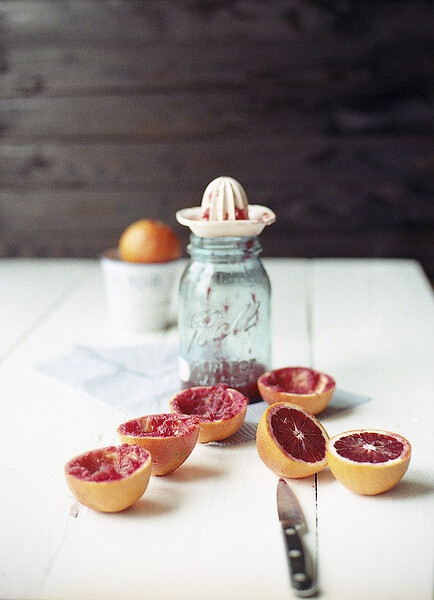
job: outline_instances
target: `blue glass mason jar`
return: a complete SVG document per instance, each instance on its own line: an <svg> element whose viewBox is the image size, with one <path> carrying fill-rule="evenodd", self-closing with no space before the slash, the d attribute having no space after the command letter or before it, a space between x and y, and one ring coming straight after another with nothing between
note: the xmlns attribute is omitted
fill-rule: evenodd
<svg viewBox="0 0 434 600"><path fill-rule="evenodd" d="M243 393L252 401L258 398L257 378L271 367L271 291L269 278L259 257L262 248L257 237L199 237L192 233L188 249L191 258L181 278L178 311L178 320L180 339L180 361L179 370L182 387L189 387L225 383Z"/></svg>

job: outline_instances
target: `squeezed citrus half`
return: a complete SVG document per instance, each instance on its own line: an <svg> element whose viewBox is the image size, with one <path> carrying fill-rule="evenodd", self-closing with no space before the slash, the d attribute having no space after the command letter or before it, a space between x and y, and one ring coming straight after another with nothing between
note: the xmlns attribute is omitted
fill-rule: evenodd
<svg viewBox="0 0 434 600"><path fill-rule="evenodd" d="M122 443L138 445L148 450L152 456L152 465L151 474L159 476L171 473L184 463L193 450L199 435L199 420L194 417L171 414L150 415L130 420L120 425L117 430L118 435Z"/></svg>
<svg viewBox="0 0 434 600"><path fill-rule="evenodd" d="M116 512L121 511L129 507L143 495L148 485L151 473L151 454L146 450L138 446L125 445L118 446L109 446L88 451L69 460L66 464L64 470L67 483L76 498L84 505L95 510L105 512Z"/></svg>
<svg viewBox="0 0 434 600"><path fill-rule="evenodd" d="M229 388L225 383L214 386L200 386L188 388L178 393L169 401L170 409L173 413L198 416L200 429L198 440L201 443L223 440L237 432L243 424L247 410L248 398L235 389Z"/></svg>

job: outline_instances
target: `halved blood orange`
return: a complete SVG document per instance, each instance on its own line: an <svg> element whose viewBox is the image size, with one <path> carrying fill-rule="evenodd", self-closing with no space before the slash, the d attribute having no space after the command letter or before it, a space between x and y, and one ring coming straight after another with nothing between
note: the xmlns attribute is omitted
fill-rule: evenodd
<svg viewBox="0 0 434 600"><path fill-rule="evenodd" d="M260 394L264 401L270 404L283 401L290 402L298 405L315 415L321 412L329 403L335 389L336 382L332 376L310 368L297 366L299 367L286 367L270 371L265 373L258 378L258 387Z"/></svg>
<svg viewBox="0 0 434 600"><path fill-rule="evenodd" d="M188 388L178 393L169 401L170 409L174 413L199 416L199 424L200 428L198 442L205 443L225 439L239 430L244 422L248 403L248 399L238 391L228 387L225 383L214 386L200 386Z"/></svg>
<svg viewBox="0 0 434 600"><path fill-rule="evenodd" d="M266 409L259 422L256 437L256 444L259 456L266 466L280 477L299 478L310 476L324 468L327 464L326 455L326 443L328 439L328 434L320 422L311 414L297 405L286 402L279 402L271 405Z"/></svg>
<svg viewBox="0 0 434 600"><path fill-rule="evenodd" d="M148 450L152 456L151 475L166 475L178 468L190 455L198 439L199 431L199 418L172 414L158 414L146 416L130 420L120 425L117 430L118 435L122 443L138 445Z"/></svg>
<svg viewBox="0 0 434 600"><path fill-rule="evenodd" d="M403 436L387 431L371 429L359 429L341 433L332 437L327 443L327 458L330 469L336 479L353 492L364 495L374 495L387 491L396 485L403 477L409 465L411 454L411 445Z"/></svg>
<svg viewBox="0 0 434 600"><path fill-rule="evenodd" d="M105 512L117 512L126 509L142 496L148 485L151 473L151 456L148 451L138 446L123 445L121 446L109 446L88 451L69 460L66 464L64 469L67 483L76 498L84 505L95 510Z"/></svg>

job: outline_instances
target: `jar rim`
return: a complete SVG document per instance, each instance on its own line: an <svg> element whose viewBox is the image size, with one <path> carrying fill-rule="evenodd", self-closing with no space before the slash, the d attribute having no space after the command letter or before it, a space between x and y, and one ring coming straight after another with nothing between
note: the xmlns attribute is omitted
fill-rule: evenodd
<svg viewBox="0 0 434 600"><path fill-rule="evenodd" d="M197 259L208 260L215 263L217 260L228 261L241 259L245 260L258 257L262 251L262 247L257 236L236 236L210 237L206 238L191 234L187 250L192 258Z"/></svg>

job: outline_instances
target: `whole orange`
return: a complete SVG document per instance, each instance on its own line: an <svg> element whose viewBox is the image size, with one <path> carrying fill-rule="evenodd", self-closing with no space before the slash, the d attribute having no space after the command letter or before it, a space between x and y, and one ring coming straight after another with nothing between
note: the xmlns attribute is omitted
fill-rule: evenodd
<svg viewBox="0 0 434 600"><path fill-rule="evenodd" d="M181 243L175 232L167 225L161 221L149 219L141 219L131 224L124 230L119 239L118 248L121 259L129 262L144 263L159 263L171 261L179 258L182 252Z"/></svg>

